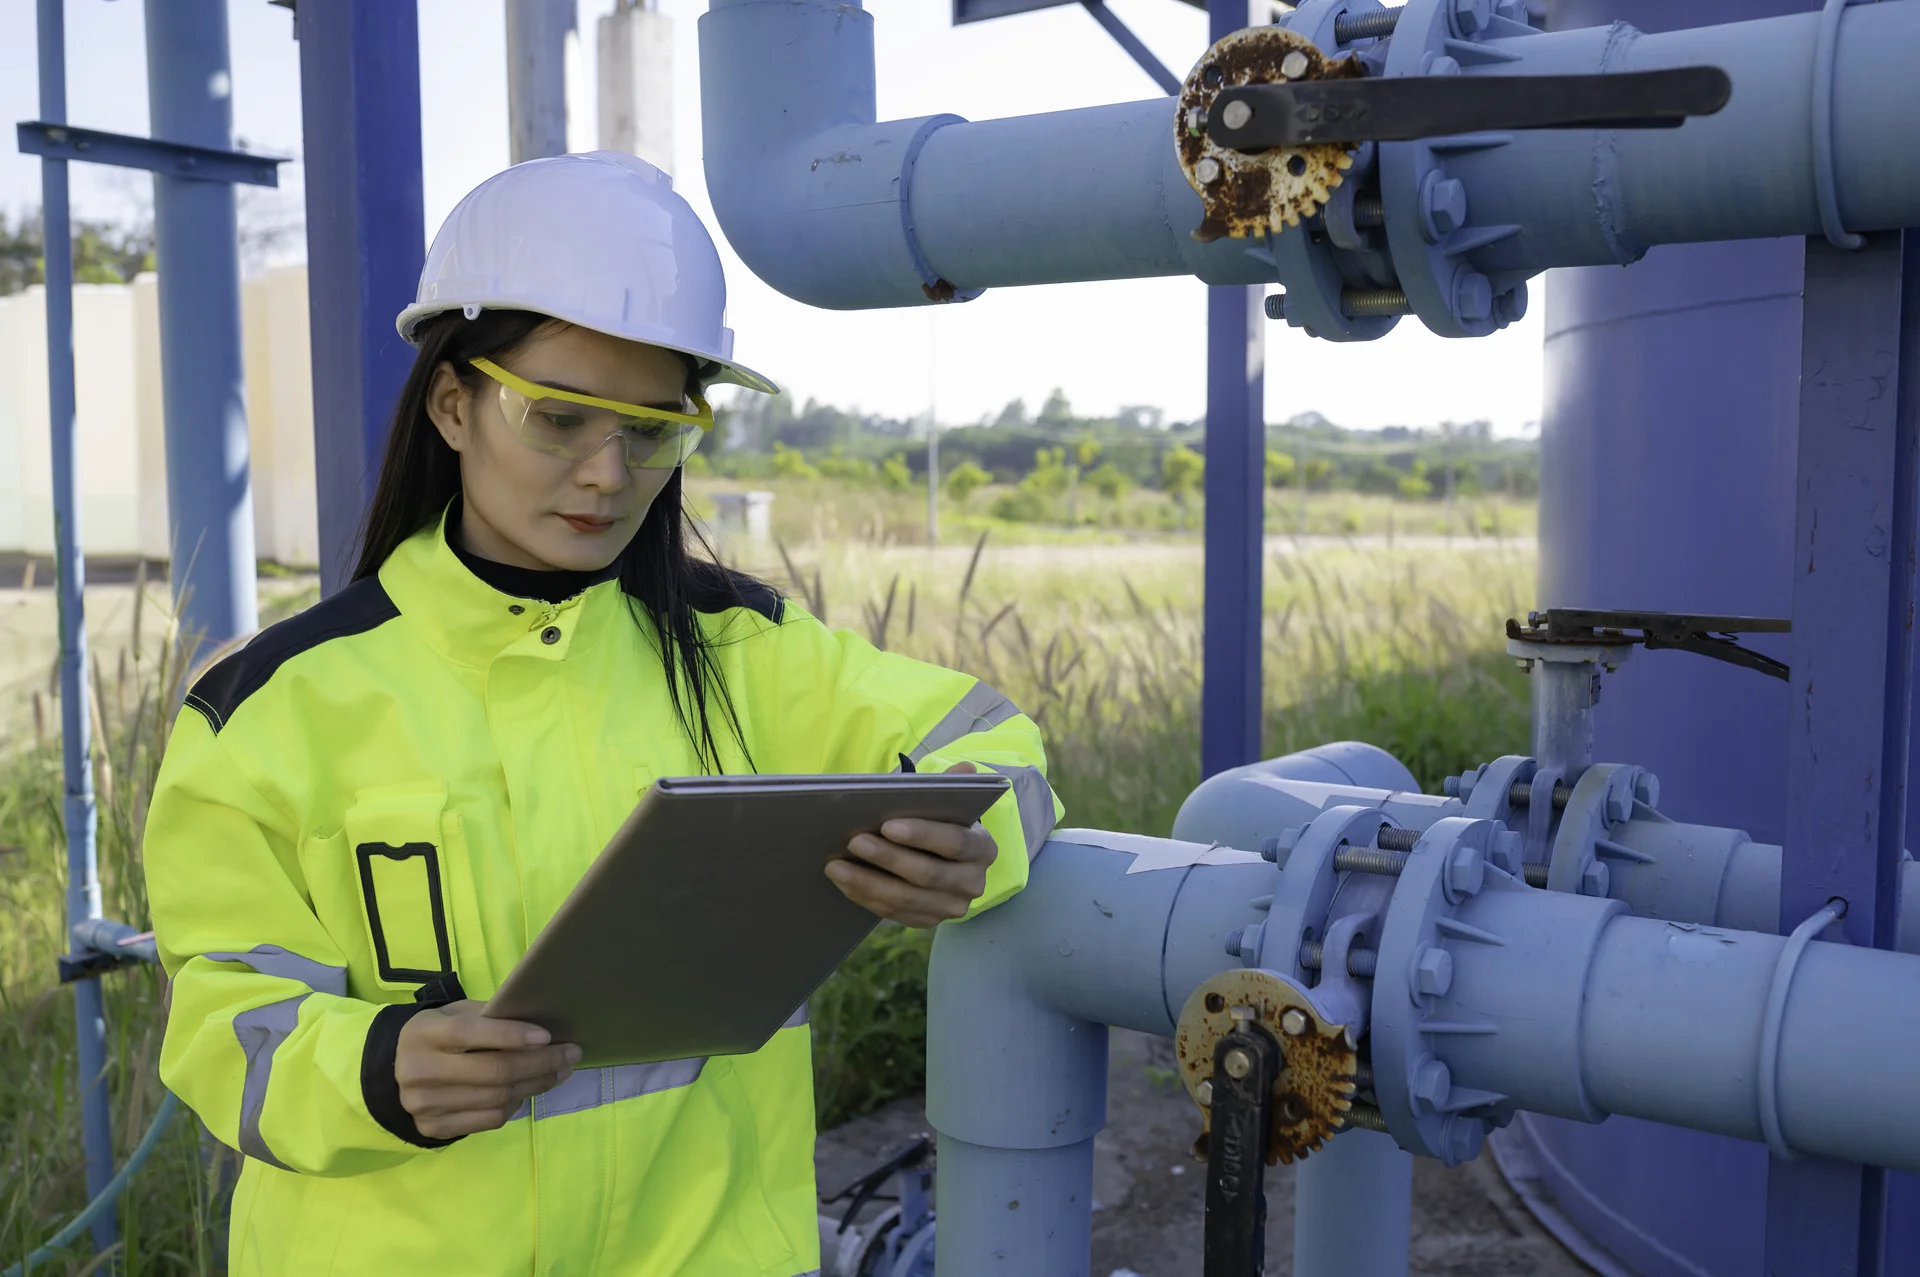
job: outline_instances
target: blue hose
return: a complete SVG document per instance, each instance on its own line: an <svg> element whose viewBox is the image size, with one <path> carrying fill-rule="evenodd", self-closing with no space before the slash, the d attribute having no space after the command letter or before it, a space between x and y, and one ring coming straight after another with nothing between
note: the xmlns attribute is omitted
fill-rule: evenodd
<svg viewBox="0 0 1920 1277"><path fill-rule="evenodd" d="M85 1231L96 1217L119 1197L157 1146L165 1129L179 1108L179 1101L173 1093L166 1092L151 1124L130 1156L104 1189L63 1229L23 1261L0 1271L0 1277L24 1277L36 1267L53 1259Z"/></svg>

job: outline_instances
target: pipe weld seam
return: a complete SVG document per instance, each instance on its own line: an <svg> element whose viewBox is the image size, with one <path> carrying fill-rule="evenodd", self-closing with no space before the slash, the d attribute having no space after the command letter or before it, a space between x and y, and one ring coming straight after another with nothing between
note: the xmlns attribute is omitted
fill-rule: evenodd
<svg viewBox="0 0 1920 1277"><path fill-rule="evenodd" d="M1815 44L1811 109L1813 173L1816 198L1823 232L1830 244L1841 250L1854 251L1864 247L1865 236L1848 232L1842 222L1837 196L1834 149L1833 104L1838 38L1842 12L1853 0L1824 0Z"/></svg>
<svg viewBox="0 0 1920 1277"><path fill-rule="evenodd" d="M921 150L933 133L948 125L968 122L962 117L950 113L926 117L909 141L901 165L898 198L904 238L913 266L922 279L922 289L930 301L938 303L971 301L981 295L985 289L958 289L935 271L922 250L914 223L911 198L913 177Z"/></svg>
<svg viewBox="0 0 1920 1277"><path fill-rule="evenodd" d="M1761 1034L1757 1106L1760 1122L1765 1139L1774 1156L1782 1160L1794 1160L1796 1155L1785 1139L1779 1111L1778 1084L1778 1061L1786 1002L1797 966L1809 943L1830 925L1846 915L1844 901L1833 901L1822 907L1795 928L1779 955L1769 992Z"/></svg>

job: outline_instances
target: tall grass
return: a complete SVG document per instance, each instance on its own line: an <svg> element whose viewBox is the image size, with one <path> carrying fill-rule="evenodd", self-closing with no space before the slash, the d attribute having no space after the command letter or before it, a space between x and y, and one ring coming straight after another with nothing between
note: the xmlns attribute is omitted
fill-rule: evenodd
<svg viewBox="0 0 1920 1277"><path fill-rule="evenodd" d="M57 983L55 957L66 950L64 908L67 874L62 759L58 739L12 732L0 752L0 1267L23 1259L86 1204L72 992ZM173 711L179 705L189 644L141 588L135 592L131 637L118 651L94 659L90 674L98 856L104 913L144 929L150 921L138 852L146 810ZM109 1261L125 1272L209 1273L221 1271L217 1240L218 1186L233 1168L216 1147L203 1154L197 1122L177 1116L118 1209L121 1243L110 1261L92 1258L86 1238L41 1272L90 1273ZM108 1078L116 1161L123 1160L151 1122L162 1094L156 1071L163 1016L163 980L158 970L141 964L102 976L109 1057ZM35 717L58 722L58 701L35 693Z"/></svg>
<svg viewBox="0 0 1920 1277"><path fill-rule="evenodd" d="M818 543L760 566L832 624L852 627L884 647L966 670L997 686L1041 723L1055 783L1072 824L1163 834L1197 778L1201 556L1191 544L994 547L983 542L943 550ZM1342 737L1370 740L1401 756L1429 788L1445 774L1525 744L1525 684L1502 655L1499 622L1527 602L1532 556L1491 547L1464 554L1321 550L1270 559L1263 620L1265 753L1275 754ZM19 1259L80 1209L86 1198L74 1072L72 996L55 983L53 958L63 948L64 842L58 736L22 715L0 742L0 1268ZM172 709L179 704L185 643L151 607L141 635L142 593L125 650L105 646L93 674L100 858L107 913L139 926L148 921L137 852L144 814ZM928 934L885 925L813 1000L818 1119L828 1127L922 1086ZM219 1273L220 1186L231 1181L230 1154L202 1142L197 1122L182 1115L122 1203L120 1267L128 1273ZM155 1111L163 991L158 972L142 967L105 976L116 1153L123 1159ZM42 1272L89 1272L83 1244ZM311 601L311 590L290 597L277 612ZM57 704L41 706L43 725L58 723Z"/></svg>

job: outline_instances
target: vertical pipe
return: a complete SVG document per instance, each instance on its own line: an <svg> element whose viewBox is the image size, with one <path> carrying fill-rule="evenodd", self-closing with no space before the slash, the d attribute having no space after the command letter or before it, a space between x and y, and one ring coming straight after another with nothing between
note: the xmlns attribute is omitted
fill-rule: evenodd
<svg viewBox="0 0 1920 1277"><path fill-rule="evenodd" d="M1852 252L1809 238L1805 254L1793 616L1786 828L1782 861L1781 930L1784 934L1835 896L1848 901L1844 935L1856 946L1891 948L1899 866L1904 854L1904 787L1911 693L1913 572L1914 418L1909 380L1920 375L1911 347L1914 333L1902 233L1884 233ZM1770 1271L1879 1277L1885 1242L1886 1175L1881 1169L1829 1161L1775 1158L1769 1171L1766 1252Z"/></svg>
<svg viewBox="0 0 1920 1277"><path fill-rule="evenodd" d="M76 461L74 368L72 338L72 265L67 162L43 158L43 241L60 664L65 826L68 856L67 922L69 930L101 915L92 775L84 603L85 570L80 527L81 503ZM78 1071L88 1196L99 1195L113 1175L113 1165L102 992L98 978L74 981ZM66 123L65 49L63 0L37 0L39 115L45 123ZM96 1251L105 1251L117 1241L117 1218L111 1205L94 1220L91 1231Z"/></svg>
<svg viewBox="0 0 1920 1277"><path fill-rule="evenodd" d="M1295 1191L1293 1277L1404 1277L1408 1270L1413 1159L1387 1135L1356 1129L1342 1134L1299 1165Z"/></svg>
<svg viewBox="0 0 1920 1277"><path fill-rule="evenodd" d="M1258 760L1261 742L1261 592L1264 522L1264 331L1259 289L1247 286L1215 286L1208 289L1208 360L1206 429L1203 681L1201 717L1201 767L1203 777ZM1211 38L1215 40L1247 25L1247 0L1217 0L1209 9Z"/></svg>
<svg viewBox="0 0 1920 1277"><path fill-rule="evenodd" d="M158 174L153 177L173 595L185 628L203 643L218 643L257 628L256 575L240 324L240 290L234 191L230 184ZM151 129L155 138L226 150L232 147L231 88L226 5L222 0L147 0L146 33Z"/></svg>
<svg viewBox="0 0 1920 1277"><path fill-rule="evenodd" d="M576 15L574 0L505 0L511 162L517 164L527 160L564 154L568 151L565 60L566 36L575 29Z"/></svg>
<svg viewBox="0 0 1920 1277"><path fill-rule="evenodd" d="M395 332L395 316L412 301L424 256L418 22L415 0L333 0L301 6L296 12L300 44L308 239L308 269L318 516L323 594L333 594L351 579L358 535L379 465L391 412L412 362L412 350Z"/></svg>
<svg viewBox="0 0 1920 1277"><path fill-rule="evenodd" d="M1592 763L1594 691L1600 668L1593 663L1542 659L1535 661L1532 682L1532 751L1543 766L1560 770L1569 785Z"/></svg>

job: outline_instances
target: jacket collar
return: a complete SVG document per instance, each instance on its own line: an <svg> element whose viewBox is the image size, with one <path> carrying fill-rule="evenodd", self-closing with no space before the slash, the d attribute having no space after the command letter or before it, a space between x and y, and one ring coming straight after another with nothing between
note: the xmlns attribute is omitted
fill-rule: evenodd
<svg viewBox="0 0 1920 1277"><path fill-rule="evenodd" d="M526 654L561 658L582 643L591 643L615 611L623 611L619 582L611 579L594 584L575 597L556 604L508 594L480 579L464 564L447 541L448 515L444 511L439 521L408 538L391 553L379 571L379 580L406 622L433 648L457 664L483 669L510 649L521 647ZM552 624L562 630L558 643L542 644L539 633Z"/></svg>

